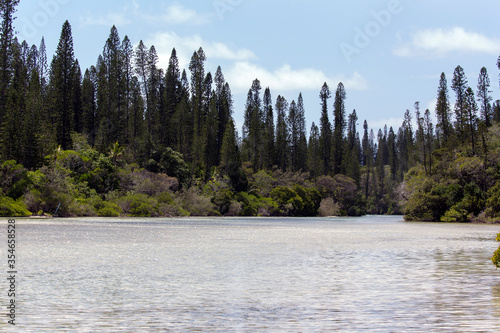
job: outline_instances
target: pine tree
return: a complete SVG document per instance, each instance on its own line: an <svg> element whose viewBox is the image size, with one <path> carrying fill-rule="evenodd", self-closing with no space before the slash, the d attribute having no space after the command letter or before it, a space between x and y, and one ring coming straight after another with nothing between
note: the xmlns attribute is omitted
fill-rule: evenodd
<svg viewBox="0 0 500 333"><path fill-rule="evenodd" d="M328 86L326 82L325 82L321 90L320 95L321 104L322 106L320 124L320 143L321 155L320 157L322 165L322 173L326 175L330 173L331 170L330 165L331 154L332 140L332 130L328 115L328 99L332 97Z"/></svg>
<svg viewBox="0 0 500 333"><path fill-rule="evenodd" d="M124 127L122 140L125 144L129 144L131 141L133 136L132 133L132 124L131 126L132 118L131 110L132 104L132 81L134 74L133 66L134 52L133 46L128 36L125 36L121 44L121 55L122 73L123 79L121 80L122 84L121 88L123 95L124 112L123 119Z"/></svg>
<svg viewBox="0 0 500 333"><path fill-rule="evenodd" d="M473 91L470 87L466 89L465 98L465 126L468 133L468 137L470 138L472 147L472 154L475 155L476 153L476 142L477 120L477 116L478 108L476 102L475 96Z"/></svg>
<svg viewBox="0 0 500 333"><path fill-rule="evenodd" d="M303 171L307 170L307 147L306 128L306 124L304 104L302 93L300 93L297 102L297 128L299 137L297 150L296 157L295 169L298 170L303 170Z"/></svg>
<svg viewBox="0 0 500 333"><path fill-rule="evenodd" d="M10 47L11 55L11 60L9 66L12 71L12 75L10 84L7 90L6 107L6 111L4 115L4 122L2 130L3 138L3 160L15 160L21 163L25 162L23 158L25 151L29 147L24 147L21 138L24 131L23 126L26 122L26 100L28 73L22 57L21 45L14 39Z"/></svg>
<svg viewBox="0 0 500 333"><path fill-rule="evenodd" d="M91 65L91 68L86 70L84 76L82 84L82 113L83 133L87 135L89 143L94 146L97 132L97 72L95 67Z"/></svg>
<svg viewBox="0 0 500 333"><path fill-rule="evenodd" d="M216 103L217 115L219 124L216 142L217 148L217 163L219 162L219 158L220 152L222 148L222 143L225 130L227 123L232 115L232 107L233 103L231 91L229 84L225 80L221 67L219 66L217 69L214 80L215 84L215 91L214 96Z"/></svg>
<svg viewBox="0 0 500 333"><path fill-rule="evenodd" d="M73 124L74 110L73 101L75 69L75 62L71 26L67 20L63 26L57 50L51 65L51 80L50 84L52 91L52 104L57 141L63 150L67 150L71 148L71 132L73 128Z"/></svg>
<svg viewBox="0 0 500 333"><path fill-rule="evenodd" d="M432 155L434 147L434 137L435 139L434 131L434 126L432 122L431 112L427 108L424 114L423 126L425 133L425 141L426 143L425 148L427 151L428 161L429 165L427 169L429 173L429 175L432 175L432 166L433 162L432 159Z"/></svg>
<svg viewBox="0 0 500 333"><path fill-rule="evenodd" d="M490 81L487 70L484 66L480 72L477 89L477 98L479 103L480 111L482 119L485 123L486 127L490 127L492 124L492 111L491 104L492 98L490 95L491 91L489 89L490 85Z"/></svg>
<svg viewBox="0 0 500 333"><path fill-rule="evenodd" d="M345 106L346 92L343 84L339 83L335 94L334 109L334 120L333 143L333 170L334 174L339 174L342 170L342 164L344 141L344 136L346 124Z"/></svg>
<svg viewBox="0 0 500 333"><path fill-rule="evenodd" d="M347 139L345 142L345 147L343 150L344 155L342 159L342 173L354 179L358 187L360 184L360 170L361 166L360 161L361 149L359 140L359 136L357 132L357 125L358 117L354 109L353 112L349 115L348 119L347 134Z"/></svg>
<svg viewBox="0 0 500 333"><path fill-rule="evenodd" d="M314 180L321 175L321 164L317 162L320 161L321 154L320 143L320 134L319 129L313 121L311 127L308 145L308 154L307 159L308 169L311 174L311 176Z"/></svg>
<svg viewBox="0 0 500 333"><path fill-rule="evenodd" d="M262 102L260 95L261 86L259 80L255 79L252 84L252 86L248 93L245 109L243 129L243 137L245 154L250 162L252 162L254 172L256 172L262 168L263 164L263 148L264 146L262 133L264 128L264 120L262 106Z"/></svg>
<svg viewBox="0 0 500 333"><path fill-rule="evenodd" d="M193 110L194 121L193 126L193 139L192 143L193 145L192 150L193 156L197 161L198 165L201 161L198 159L203 156L203 146L204 142L203 133L203 125L205 120L204 113L204 90L205 74L204 63L206 59L205 54L201 47L198 51L193 53L189 66L189 69L191 73L191 103Z"/></svg>
<svg viewBox="0 0 500 333"><path fill-rule="evenodd" d="M459 138L463 139L466 135L466 119L467 117L465 108L466 106L466 92L468 88L468 82L463 69L461 66L457 66L454 72L454 76L452 82L452 89L455 91L456 95L455 113L456 123L455 127Z"/></svg>
<svg viewBox="0 0 500 333"><path fill-rule="evenodd" d="M440 139L442 145L446 145L449 141L452 134L451 116L451 112L448 93L447 81L444 71L441 75L439 84L437 101L436 105L437 125L438 135Z"/></svg>
<svg viewBox="0 0 500 333"><path fill-rule="evenodd" d="M73 75L73 80L72 84L73 90L72 94L73 112L73 131L76 133L83 133L83 121L82 92L81 86L82 82L82 76L81 71L78 60L75 60L74 64Z"/></svg>
<svg viewBox="0 0 500 333"><path fill-rule="evenodd" d="M288 109L288 103L284 97L278 95L275 107L277 115L276 132L276 149L277 165L281 170L286 171L289 164L289 130L288 125L286 120L286 116Z"/></svg>
<svg viewBox="0 0 500 333"><path fill-rule="evenodd" d="M289 133L289 139L290 147L289 145L290 157L290 166L292 171L296 171L300 169L297 168L297 164L299 148L300 135L299 130L297 105L295 101L291 101L290 105L287 120L287 125Z"/></svg>
<svg viewBox="0 0 500 333"><path fill-rule="evenodd" d="M0 0L0 13L2 20L2 24L0 30L0 129L3 128L3 122L6 115L7 91L11 78L12 43L14 36L14 26L13 28L14 14L16 11L16 7L19 3L19 0Z"/></svg>
<svg viewBox="0 0 500 333"><path fill-rule="evenodd" d="M221 155L220 167L223 174L229 177L232 185L236 192L246 191L248 183L247 184L246 178L242 170L239 150L238 148L237 135L233 119L231 116L227 123L222 146Z"/></svg>
<svg viewBox="0 0 500 333"><path fill-rule="evenodd" d="M276 160L275 151L275 133L274 118L271 93L269 87L267 87L264 94L263 101L263 106L265 118L264 123L264 168L271 169L274 164Z"/></svg>

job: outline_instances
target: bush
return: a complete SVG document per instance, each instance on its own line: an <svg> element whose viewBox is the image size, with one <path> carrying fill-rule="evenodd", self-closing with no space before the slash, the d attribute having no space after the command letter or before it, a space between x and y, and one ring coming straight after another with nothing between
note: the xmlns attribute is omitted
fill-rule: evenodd
<svg viewBox="0 0 500 333"><path fill-rule="evenodd" d="M23 202L19 200L15 200L9 197L0 197L0 216L7 217L21 217L30 216L33 214L29 211L28 211L26 206Z"/></svg>
<svg viewBox="0 0 500 333"><path fill-rule="evenodd" d="M118 211L119 207L115 204L114 206L112 203L106 203L106 205L100 209L98 210L97 215L100 217L119 217L120 215L120 213Z"/></svg>
<svg viewBox="0 0 500 333"><path fill-rule="evenodd" d="M324 217L335 216L339 216L340 214L340 208L339 204L334 202L335 201L331 198L327 198L322 200L320 205L319 212L319 216Z"/></svg>
<svg viewBox="0 0 500 333"><path fill-rule="evenodd" d="M304 203L301 197L293 190L287 187L281 187L281 186L272 190L270 194L272 199L278 204L278 210L280 215L286 216L295 215L299 215L303 211L304 207Z"/></svg>
<svg viewBox="0 0 500 333"><path fill-rule="evenodd" d="M126 196L122 197L117 200L117 203L124 213L130 216L137 217L144 217L157 216L156 208L158 204L157 200L140 193L130 194Z"/></svg>
<svg viewBox="0 0 500 333"><path fill-rule="evenodd" d="M191 216L217 216L221 214L215 210L210 198L206 196L201 195L196 188L191 188L178 195L175 201L180 207L189 212Z"/></svg>
<svg viewBox="0 0 500 333"><path fill-rule="evenodd" d="M500 246L494 253L492 259L491 259L494 265L498 268L500 268ZM500 242L500 234L498 234L495 241Z"/></svg>

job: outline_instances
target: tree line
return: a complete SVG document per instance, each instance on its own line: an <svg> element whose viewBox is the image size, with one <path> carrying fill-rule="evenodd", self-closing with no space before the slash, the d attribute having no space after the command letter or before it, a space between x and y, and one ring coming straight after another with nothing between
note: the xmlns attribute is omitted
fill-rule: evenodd
<svg viewBox="0 0 500 333"><path fill-rule="evenodd" d="M282 95L273 100L270 87L263 88L257 78L251 83L244 108L244 122L240 138L233 119L234 107L230 86L219 66L214 76L205 70L206 55L201 47L193 53L188 68L181 71L175 47L172 51L166 71L158 67L158 56L154 46L146 46L141 40L135 48L127 35L122 40L114 25L95 64L83 72L74 53L71 25L67 20L63 25L55 54L49 64L43 37L38 47L17 40L14 35L13 16L18 1L1 1L2 22L0 48L0 150L4 179L1 195L32 202L37 211L41 202L48 202L41 185L60 171L70 180L53 192L68 188L78 188L72 197L87 200L97 195L99 204L92 204L96 211L103 208L100 200L121 202L123 211L130 209L130 202L124 203L116 198L138 190L145 177L151 185L161 182L155 175L174 176L180 186L166 187L174 197L197 188L197 194L207 197L220 213L239 211L251 215L272 212L276 214L318 214L322 207L325 214L405 213L409 219L441 219L448 210L429 213L429 205L416 205L419 189L412 180L417 176L435 182L442 174L442 160L454 161L457 154L482 160L484 169L492 168L496 158L491 134L500 119L500 103L492 101L488 72L482 68L476 91L469 86L464 70L458 65L450 87L456 93L456 104L451 107L447 79L443 72L438 86L435 124L430 110L421 111L419 102L415 103L415 111L406 110L403 123L399 129L385 127L376 133L366 122L359 128L356 110L348 113L345 107L347 91L341 82L332 91L325 81L319 92L321 115L318 124L312 122L308 138L302 93L290 102ZM493 175L488 179L485 171L482 184L477 184L486 199L490 184L498 179ZM463 199L466 193L464 184L459 186L455 199ZM155 197L156 210L164 198ZM239 210L229 209L235 202L241 206ZM151 196L154 191L147 189L142 194ZM413 206L422 208L425 212L414 212ZM63 200L54 194L53 203ZM24 183L24 191L17 188Z"/></svg>

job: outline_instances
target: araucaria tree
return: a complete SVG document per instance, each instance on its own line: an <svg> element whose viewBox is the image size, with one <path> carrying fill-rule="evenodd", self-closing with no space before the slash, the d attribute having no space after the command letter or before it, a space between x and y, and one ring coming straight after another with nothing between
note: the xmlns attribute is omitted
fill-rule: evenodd
<svg viewBox="0 0 500 333"><path fill-rule="evenodd" d="M71 133L73 129L74 106L73 103L73 94L75 90L75 75L79 69L75 60L74 55L73 41L71 29L71 26L67 20L63 26L57 50L51 65L50 76L51 97L53 108L53 122L55 125L57 140L62 149L71 149Z"/></svg>
<svg viewBox="0 0 500 333"><path fill-rule="evenodd" d="M320 138L319 142L320 148L320 160L322 164L322 174L329 174L331 170L330 165L331 154L332 140L332 130L328 115L328 101L331 97L331 92L330 92L328 84L325 82L320 92L321 108L320 131Z"/></svg>

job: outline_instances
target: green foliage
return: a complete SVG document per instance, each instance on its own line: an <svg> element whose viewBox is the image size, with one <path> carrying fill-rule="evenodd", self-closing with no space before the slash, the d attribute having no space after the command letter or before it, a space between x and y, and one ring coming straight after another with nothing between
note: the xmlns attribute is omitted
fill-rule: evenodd
<svg viewBox="0 0 500 333"><path fill-rule="evenodd" d="M304 203L301 197L293 190L287 187L280 186L272 190L270 194L271 198L278 204L279 215L288 216L299 215L304 209Z"/></svg>
<svg viewBox="0 0 500 333"><path fill-rule="evenodd" d="M29 210L28 212L26 205L20 200L15 200L9 197L5 197L1 196L0 199L0 216L7 217L23 217L33 215Z"/></svg>
<svg viewBox="0 0 500 333"><path fill-rule="evenodd" d="M488 198L486 202L486 206L488 207L487 212L488 217L495 218L500 218L500 181L497 181L495 185L493 187L489 189L488 194Z"/></svg>
<svg viewBox="0 0 500 333"><path fill-rule="evenodd" d="M130 194L120 198L116 202L121 209L126 215L134 217L145 217L158 216L156 208L158 206L158 202L156 199L140 193Z"/></svg>
<svg viewBox="0 0 500 333"><path fill-rule="evenodd" d="M179 181L181 185L185 185L189 177L189 168L183 158L183 155L177 152L170 148L160 148L152 154L151 158L146 162L146 170L157 173L163 173L168 175L172 177L176 177Z"/></svg>
<svg viewBox="0 0 500 333"><path fill-rule="evenodd" d="M494 253L491 259L494 265L498 268L500 268L500 246ZM500 234L498 234L495 241L500 242Z"/></svg>
<svg viewBox="0 0 500 333"><path fill-rule="evenodd" d="M239 208L241 216L268 216L275 215L278 210L278 206L276 202L269 198L265 198L254 194L250 194L246 192L239 192L236 196L237 201L241 204L240 208Z"/></svg>
<svg viewBox="0 0 500 333"><path fill-rule="evenodd" d="M3 194L15 199L20 198L24 193L29 182L27 175L27 170L21 165L16 163L16 161L10 160L3 162L0 166L0 188Z"/></svg>

